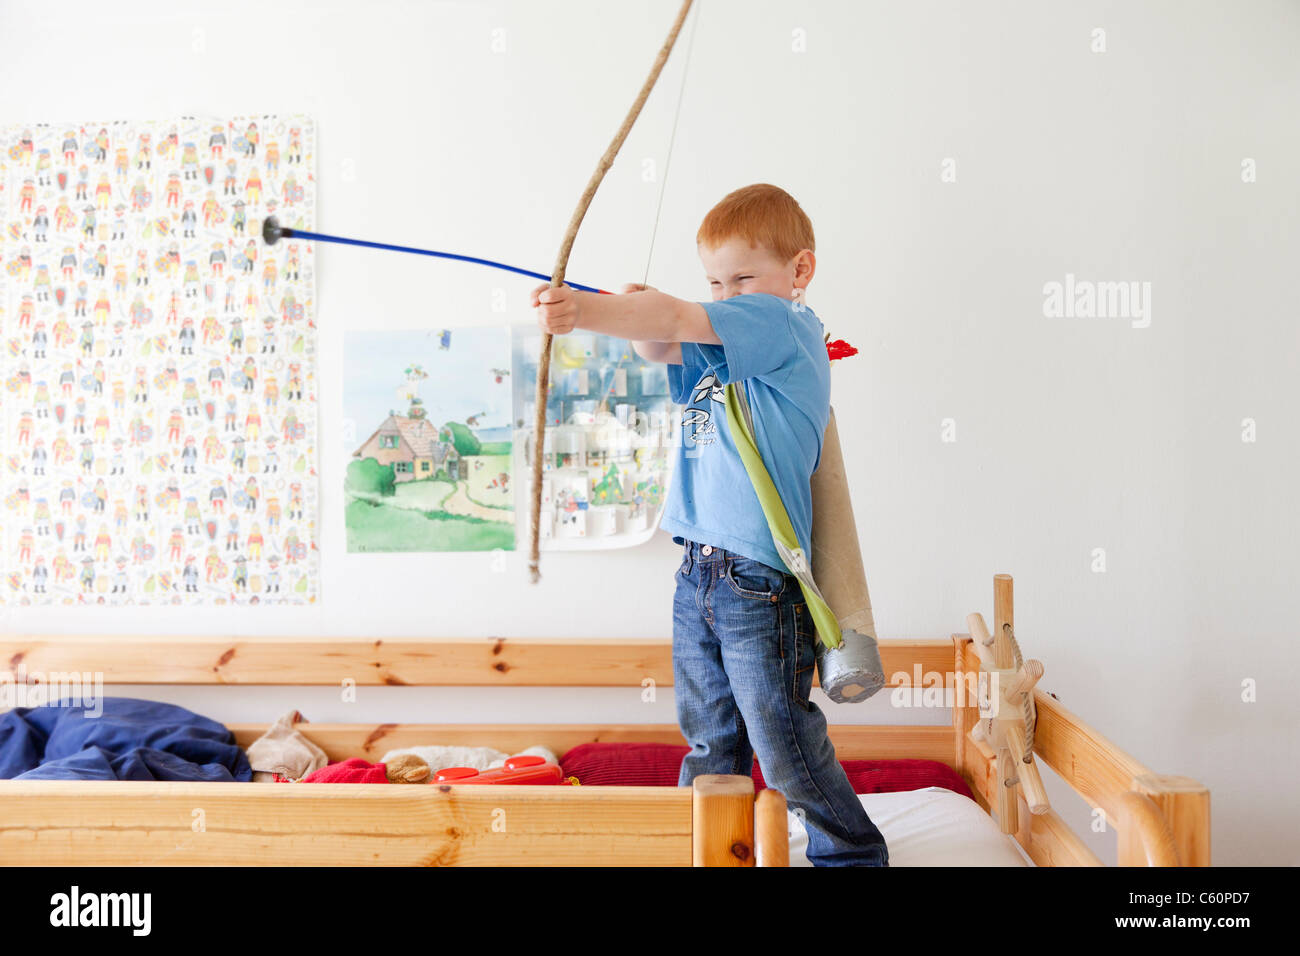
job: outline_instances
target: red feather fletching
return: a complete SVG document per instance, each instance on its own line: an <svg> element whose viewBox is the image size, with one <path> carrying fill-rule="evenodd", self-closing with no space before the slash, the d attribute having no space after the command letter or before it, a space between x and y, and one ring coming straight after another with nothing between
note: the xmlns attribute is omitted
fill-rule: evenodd
<svg viewBox="0 0 1300 956"><path fill-rule="evenodd" d="M832 361L854 355L858 353L858 349L843 340L827 341L828 358Z"/></svg>

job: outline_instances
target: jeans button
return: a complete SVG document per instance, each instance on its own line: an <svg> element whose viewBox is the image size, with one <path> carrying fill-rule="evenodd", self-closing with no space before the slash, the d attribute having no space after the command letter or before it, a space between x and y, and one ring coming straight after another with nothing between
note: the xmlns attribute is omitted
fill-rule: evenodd
<svg viewBox="0 0 1300 956"><path fill-rule="evenodd" d="M713 550L711 545L705 544L701 549L701 553L706 556L711 554Z"/></svg>

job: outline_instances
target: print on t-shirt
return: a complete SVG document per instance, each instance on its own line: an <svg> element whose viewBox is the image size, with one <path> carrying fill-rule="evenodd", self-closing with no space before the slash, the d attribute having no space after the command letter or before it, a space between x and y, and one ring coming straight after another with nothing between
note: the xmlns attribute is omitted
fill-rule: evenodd
<svg viewBox="0 0 1300 956"><path fill-rule="evenodd" d="M711 370L706 370L701 376L692 390L690 401L683 409L682 420L684 447L688 449L713 443L717 440L717 432L713 409L709 406L694 407L707 397L721 406L725 404L725 387ZM725 411L719 410L717 414L725 414Z"/></svg>

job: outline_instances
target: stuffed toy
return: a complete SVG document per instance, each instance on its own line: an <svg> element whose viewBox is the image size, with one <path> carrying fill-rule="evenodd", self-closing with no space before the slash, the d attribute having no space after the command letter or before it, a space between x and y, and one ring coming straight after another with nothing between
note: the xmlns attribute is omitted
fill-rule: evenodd
<svg viewBox="0 0 1300 956"><path fill-rule="evenodd" d="M329 763L326 753L297 729L294 724L307 721L296 709L280 717L265 734L247 748L247 755L253 774L253 782L275 782L299 780L324 767Z"/></svg>
<svg viewBox="0 0 1300 956"><path fill-rule="evenodd" d="M384 764L386 775L388 782L396 784L421 784L428 783L432 772L428 763L419 756L412 754L399 754Z"/></svg>

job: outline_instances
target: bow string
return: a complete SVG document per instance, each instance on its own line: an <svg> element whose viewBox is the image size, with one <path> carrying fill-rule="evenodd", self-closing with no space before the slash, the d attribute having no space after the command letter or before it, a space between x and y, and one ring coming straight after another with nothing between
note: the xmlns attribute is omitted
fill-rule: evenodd
<svg viewBox="0 0 1300 956"><path fill-rule="evenodd" d="M570 254L580 226L599 186L636 121L670 55L693 4L693 0L684 0L666 39L658 53L649 74L616 134L604 153L579 200L567 227L550 280L550 288L562 286ZM531 539L529 564L531 580L535 584L539 579L539 546L542 481L550 365L553 335L549 332L543 332L538 363L532 485ZM672 132L675 138L677 119L675 115ZM662 183L659 200L661 206L663 194ZM659 214L657 208L655 223L656 230ZM654 238L652 233L651 250L652 255Z"/></svg>

